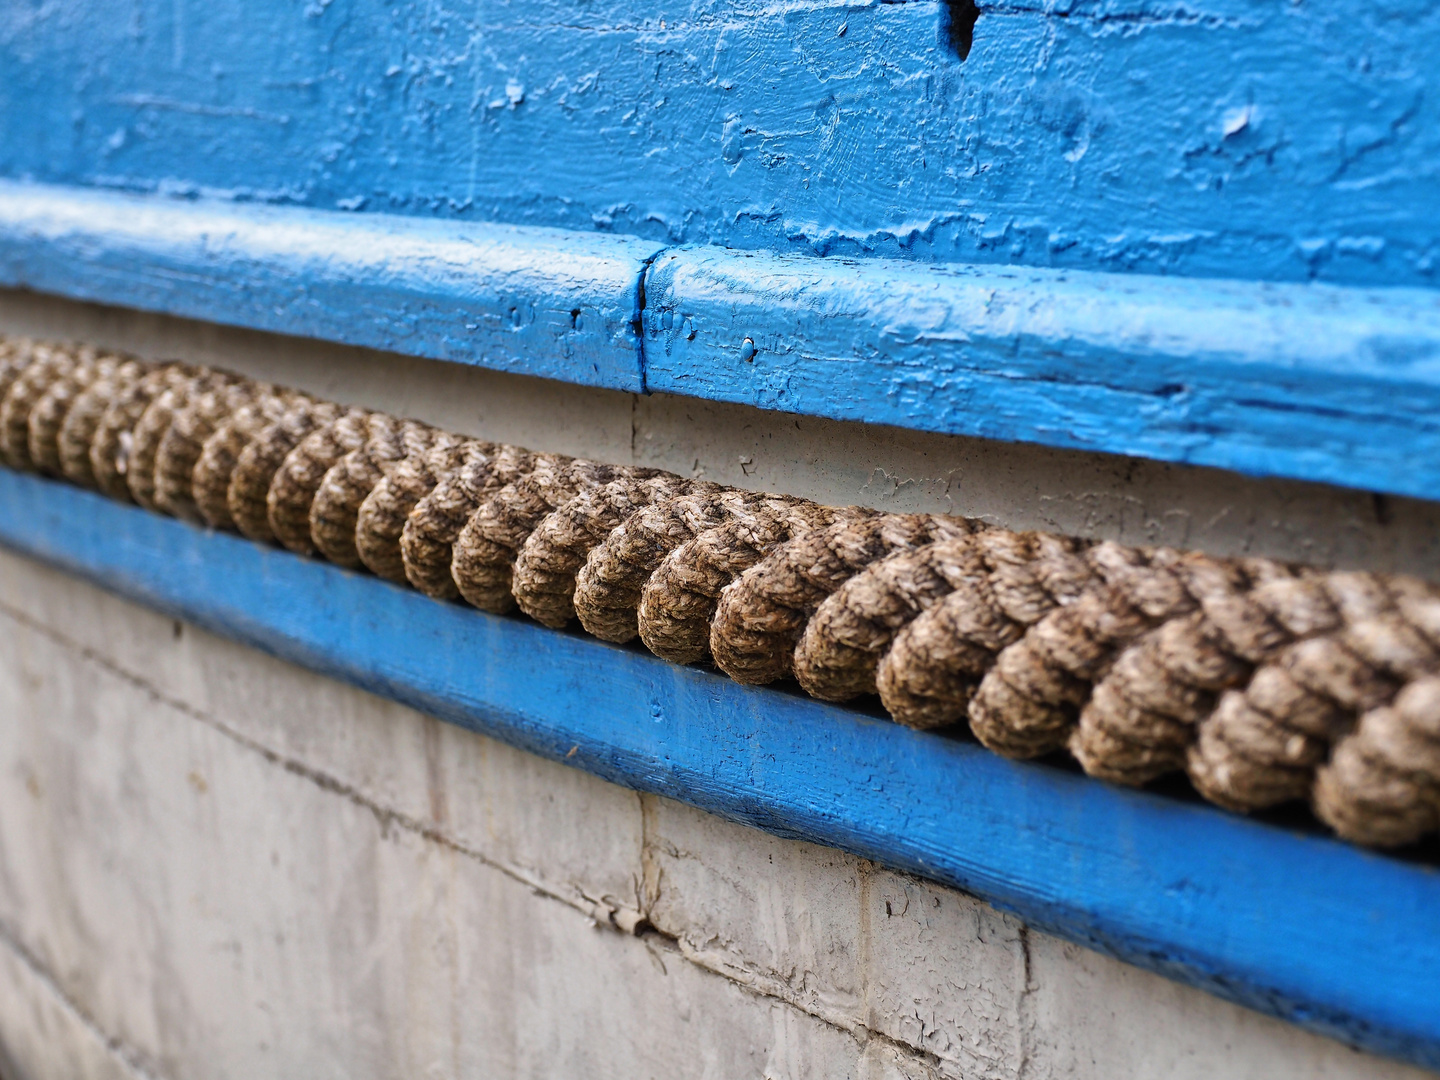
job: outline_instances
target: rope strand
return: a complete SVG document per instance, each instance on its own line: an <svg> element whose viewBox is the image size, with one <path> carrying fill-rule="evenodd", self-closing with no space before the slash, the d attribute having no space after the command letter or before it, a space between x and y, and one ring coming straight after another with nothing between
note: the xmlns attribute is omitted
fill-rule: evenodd
<svg viewBox="0 0 1440 1080"><path fill-rule="evenodd" d="M638 636L653 653L676 664L694 663L709 656L710 625L721 592L742 573L781 544L851 514L846 508L826 507L786 496L773 496L735 511L737 516L682 543L662 559L643 586L637 610Z"/></svg>
<svg viewBox="0 0 1440 1080"><path fill-rule="evenodd" d="M433 444L424 450L412 453L393 466L363 501L358 511L355 532L357 554L365 567L378 576L399 584L406 583L405 567L401 550L401 536L407 519L419 501L434 489L440 477L460 466L471 440L436 433Z"/></svg>
<svg viewBox="0 0 1440 1080"><path fill-rule="evenodd" d="M412 420L398 420L375 412L369 416L365 444L347 453L326 471L311 501L309 512L310 539L319 554L338 565L356 569L362 565L356 538L360 507L386 475L408 456L426 451L432 446L438 434L433 428Z"/></svg>
<svg viewBox="0 0 1440 1080"><path fill-rule="evenodd" d="M198 512L209 526L219 529L237 530L238 526L229 506L229 490L234 473L245 450L270 425L283 418L288 409L301 400L308 400L287 392L272 389L257 394L254 399L220 422L204 443L192 474L192 494Z"/></svg>
<svg viewBox="0 0 1440 1080"><path fill-rule="evenodd" d="M27 438L29 455L37 471L52 476L63 476L59 438L61 429L76 399L96 381L114 373L117 362L113 357L82 356L68 376L52 382L32 408L27 419Z"/></svg>
<svg viewBox="0 0 1440 1080"><path fill-rule="evenodd" d="M852 516L788 542L745 571L721 592L711 630L711 651L718 666L739 683L767 684L789 675L793 667L793 653L811 613L850 578L893 551L914 549L936 540L967 534L972 527L964 520L933 515L899 515L857 511Z"/></svg>
<svg viewBox="0 0 1440 1080"><path fill-rule="evenodd" d="M99 482L90 456L102 421L111 402L124 395L150 370L148 365L132 359L120 359L109 373L103 375L88 386L71 402L62 422L56 439L62 475L73 483L91 489L99 488Z"/></svg>
<svg viewBox="0 0 1440 1080"><path fill-rule="evenodd" d="M1440 586L1404 576L1334 571L990 528L955 517L824 506L789 496L742 491L651 469L616 466L450 435L419 422L334 404L215 369L143 361L75 346L0 338L0 454L10 466L58 475L112 497L410 584L428 595L502 613L516 607L548 627L574 620L605 641L640 640L673 663L713 662L738 682L768 683L792 674L811 695L836 702L875 693L896 721L921 729L966 722L985 747L1016 758L1067 750L1090 775L1132 785L1184 770L1198 792L1219 805L1246 812L1301 798L1342 838L1377 847L1409 844L1440 830Z"/></svg>
<svg viewBox="0 0 1440 1080"><path fill-rule="evenodd" d="M622 644L634 639L639 633L638 609L645 583L667 554L698 534L746 512L760 497L696 480L687 493L644 507L618 526L604 541L592 549L576 578L574 606L585 630L604 640Z"/></svg>
<svg viewBox="0 0 1440 1080"><path fill-rule="evenodd" d="M682 493L691 486L687 480L669 473L646 475L638 471L597 488L582 491L541 520L521 546L515 562L512 591L520 609L536 621L553 628L562 628L576 617L574 598L576 576L589 554L605 537L639 509Z"/></svg>
<svg viewBox="0 0 1440 1080"><path fill-rule="evenodd" d="M529 474L539 463L540 457L524 449L478 442L466 445L460 463L453 472L439 479L434 489L420 500L407 520L401 536L401 548L406 577L413 586L436 600L457 599L461 594L451 572L454 546L473 513L491 494Z"/></svg>
<svg viewBox="0 0 1440 1080"><path fill-rule="evenodd" d="M302 555L313 555L317 551L311 532L311 507L320 488L330 470L348 454L364 446L371 433L372 414L366 410L351 409L306 435L286 456L271 480L266 495L267 521L274 538L290 550Z"/></svg>

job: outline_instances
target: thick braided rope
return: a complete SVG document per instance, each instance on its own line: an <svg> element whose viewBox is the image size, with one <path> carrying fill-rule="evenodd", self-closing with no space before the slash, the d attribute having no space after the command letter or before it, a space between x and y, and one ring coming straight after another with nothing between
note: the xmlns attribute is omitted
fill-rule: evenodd
<svg viewBox="0 0 1440 1080"><path fill-rule="evenodd" d="M57 436L57 447L61 472L70 482L92 489L99 486L91 455L101 423L111 402L126 394L150 371L150 366L134 359L121 358L112 369L89 384L73 400L66 411Z"/></svg>
<svg viewBox="0 0 1440 1080"><path fill-rule="evenodd" d="M441 434L431 427L413 420L397 420L376 412L369 417L368 436L362 446L346 454L326 472L311 502L309 513L311 539L319 553L330 561L349 569L362 566L356 538L360 507L386 475L407 458L429 450ZM445 435L444 442L454 441Z"/></svg>
<svg viewBox="0 0 1440 1080"><path fill-rule="evenodd" d="M1261 660L1244 685L1223 694L1211 712L1199 720L1197 736L1187 751L1186 761L1193 784L1211 800L1235 809L1256 809L1303 796L1310 790L1316 768L1325 761L1335 740L1344 738L1362 714L1391 702L1401 685L1436 671L1440 638L1440 589L1414 579L1355 573L1304 576L1288 593L1262 589L1256 596L1279 628L1276 644Z"/></svg>
<svg viewBox="0 0 1440 1080"><path fill-rule="evenodd" d="M910 550L935 541L968 534L973 527L962 519L931 515L900 515L857 512L832 525L806 534L783 545L744 572L721 592L711 628L711 651L718 666L738 682L757 684L770 683L791 673L793 653L811 613L849 579L875 561L899 550Z"/></svg>
<svg viewBox="0 0 1440 1080"><path fill-rule="evenodd" d="M0 455L9 467L20 470L33 469L35 465L30 451L29 428L30 415L52 384L71 380L82 363L75 351L62 346L37 345L32 348L28 362L17 370L7 382L4 395L0 400Z"/></svg>
<svg viewBox="0 0 1440 1080"><path fill-rule="evenodd" d="M895 633L876 670L876 685L883 703L897 721L916 728L938 727L965 721L972 692L1001 651L1018 641L1028 629L1058 607L1074 602L1094 581L1093 559L1079 541L1038 533L1008 534L999 529L981 533L970 547L970 564L964 573L944 579L952 590Z"/></svg>
<svg viewBox="0 0 1440 1080"><path fill-rule="evenodd" d="M166 389L148 405L132 431L126 480L133 500L146 509L167 513L188 509L191 501L187 493L181 499L181 486L189 479L184 463L170 460L169 454L181 459L189 454L192 442L183 434L171 437L177 421L181 422L180 432L185 432L187 416L198 430L213 418L249 400L248 382L228 372L200 368L192 377ZM201 404L212 399L208 409Z"/></svg>
<svg viewBox="0 0 1440 1080"><path fill-rule="evenodd" d="M951 619L961 615L976 623L991 643L998 628L1027 627L1058 605L1074 598L1092 578L1075 541L1046 534L983 530L915 548L904 548L870 565L844 584L818 607L805 629L794 654L795 675L804 688L818 698L840 701L878 692L877 669L902 630L944 599L959 591L958 603L950 604ZM935 726L927 723L896 717L915 726ZM1019 634L1013 631L1006 644Z"/></svg>
<svg viewBox="0 0 1440 1080"><path fill-rule="evenodd" d="M236 530L238 525L230 507L230 487L241 457L252 442L269 427L282 419L290 408L305 399L284 390L270 388L256 393L254 399L220 421L203 445L192 472L192 495L197 510L206 523L214 528Z"/></svg>
<svg viewBox="0 0 1440 1080"><path fill-rule="evenodd" d="M1416 841L1440 829L1440 677L1428 676L1410 682L1389 705L1366 711L1353 731L1342 738L1334 748L1328 762L1319 769L1314 791L1314 807L1319 817L1346 838L1373 846L1399 846Z"/></svg>
<svg viewBox="0 0 1440 1080"><path fill-rule="evenodd" d="M0 400L2 400L10 385L23 369L30 363L35 344L31 339L0 337Z"/></svg>
<svg viewBox="0 0 1440 1080"><path fill-rule="evenodd" d="M611 465L553 455L540 455L530 473L484 497L455 542L451 568L452 577L463 599L480 609L502 614L517 606L512 588L513 568L523 544L547 516L573 499L622 478L643 479L657 474L653 471Z"/></svg>
<svg viewBox="0 0 1440 1080"><path fill-rule="evenodd" d="M269 491L277 475L290 455L306 438L337 420L347 411L335 404L299 399L287 408L279 419L262 428L238 454L226 490L227 509L239 532L248 538L260 542L276 542L277 538L270 524L269 511Z"/></svg>
<svg viewBox="0 0 1440 1080"><path fill-rule="evenodd" d="M128 481L133 455L135 428L152 403L166 391L183 386L196 373L196 369L181 365L163 365L151 369L134 382L116 386L114 395L101 417L91 444L90 459L92 473L100 490L113 500L133 502Z"/></svg>
<svg viewBox="0 0 1440 1080"><path fill-rule="evenodd" d="M515 560L511 591L521 611L545 625L560 629L576 617L574 602L576 575L594 548L636 511L684 492L692 486L690 481L673 474L660 472L648 474L639 469L599 487L584 489L540 521L524 541Z"/></svg>
<svg viewBox="0 0 1440 1080"><path fill-rule="evenodd" d="M721 592L736 578L784 542L855 515L850 509L826 507L793 497L772 496L736 509L734 518L698 534L666 555L643 586L637 611L639 635L651 652L675 663L686 664L700 661L709 655L710 624Z"/></svg>
<svg viewBox="0 0 1440 1080"><path fill-rule="evenodd" d="M461 596L451 572L454 545L473 514L488 496L528 475L542 458L524 449L475 441L466 445L454 470L438 478L433 490L421 497L404 524L400 545L406 579L423 593L441 601Z"/></svg>
<svg viewBox="0 0 1440 1080"><path fill-rule="evenodd" d="M1184 754L1198 722L1209 712L1218 693L1246 679L1253 664L1269 653L1277 641L1276 629L1260 606L1249 599L1251 591L1268 580L1285 580L1292 576L1288 568L1265 560L1219 561L1189 554L1174 566L1175 575L1193 601L1196 609L1147 632L1119 653L1111 670L1096 684L1069 739L1069 748L1088 772L1135 785L1184 766Z"/></svg>
<svg viewBox="0 0 1440 1080"><path fill-rule="evenodd" d="M76 400L96 381L113 375L121 362L117 357L87 355L82 351L78 362L68 375L51 383L32 408L27 419L27 433L28 451L34 468L48 476L64 476L59 434Z"/></svg>
<svg viewBox="0 0 1440 1080"><path fill-rule="evenodd" d="M621 523L604 541L592 549L576 577L574 608L585 630L602 639L618 643L631 641L639 634L638 609L646 581L668 553L705 530L712 528L760 501L753 493L739 492L699 480L686 493L646 506Z"/></svg>
<svg viewBox="0 0 1440 1080"><path fill-rule="evenodd" d="M162 435L156 450L154 472L154 498L157 508L171 516L194 521L202 520L196 497L194 475L206 444L217 428L241 411L250 409L259 399L275 397L277 390L272 385L252 383L248 380L229 380L199 393L193 393Z"/></svg>
<svg viewBox="0 0 1440 1080"><path fill-rule="evenodd" d="M318 546L311 532L311 508L317 493L331 469L350 453L365 446L372 433L374 415L367 410L351 409L307 434L286 456L270 482L266 496L267 520L275 539L290 550L303 555L315 554Z"/></svg>
<svg viewBox="0 0 1440 1080"><path fill-rule="evenodd" d="M430 445L409 455L389 469L363 501L357 514L355 533L356 552L364 566L379 577L401 584L407 581L401 541L406 522L419 502L432 492L441 478L461 467L473 446L483 451L495 449L493 444L449 436L437 432Z"/></svg>
<svg viewBox="0 0 1440 1080"><path fill-rule="evenodd" d="M985 746L1021 758L1066 749L1093 775L1133 785L1181 769L1212 802L1243 811L1303 798L1342 836L1376 846L1406 845L1440 829L1440 586L1402 576L1315 570L1262 559L1231 559L987 528L950 516L886 514L728 488L653 470L608 465L447 435L421 423L327 403L221 371L140 361L74 346L0 339L0 453L9 465L65 477L113 497L374 572L447 600L460 596L492 611L519 608L550 626L578 618L596 636L623 642L638 635L660 656L688 664L711 652L720 668L744 682L767 682L791 673L815 696L838 701L876 692L896 720L921 728L967 721Z"/></svg>
<svg viewBox="0 0 1440 1080"><path fill-rule="evenodd" d="M967 714L972 729L985 746L1008 756L1030 757L1064 747L1078 708L1088 696L1091 685L1106 673L1117 651L1151 627L1189 611L1194 604L1172 572L1180 554L1166 549L1153 552L1102 543L1086 552L1086 558L1098 580L1072 603L1056 609L1026 629L1020 639L1000 650L969 699Z"/></svg>

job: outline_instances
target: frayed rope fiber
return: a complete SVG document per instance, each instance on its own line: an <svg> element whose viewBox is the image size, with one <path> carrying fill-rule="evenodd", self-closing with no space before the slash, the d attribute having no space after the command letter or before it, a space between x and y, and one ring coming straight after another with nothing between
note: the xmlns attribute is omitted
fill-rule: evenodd
<svg viewBox="0 0 1440 1080"><path fill-rule="evenodd" d="M579 623L605 641L640 641L676 664L710 660L739 683L764 684L792 675L810 695L833 702L876 694L896 721L920 729L965 723L988 749L1017 759L1067 750L1090 775L1133 786L1182 770L1207 800L1244 812L1302 799L1340 836L1368 846L1403 846L1440 830L1440 587L1411 577L1323 569L998 529L958 517L823 506L789 496L744 491L651 469L612 465L477 440L202 366L150 363L85 347L0 338L0 456L8 467L60 477L123 501L407 583L438 600L462 599L492 613L518 609L549 627Z"/></svg>

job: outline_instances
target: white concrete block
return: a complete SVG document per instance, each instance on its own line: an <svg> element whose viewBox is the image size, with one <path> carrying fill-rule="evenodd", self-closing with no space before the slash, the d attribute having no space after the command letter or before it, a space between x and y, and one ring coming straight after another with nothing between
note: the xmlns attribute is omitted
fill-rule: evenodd
<svg viewBox="0 0 1440 1080"><path fill-rule="evenodd" d="M120 1046L170 1077L453 1077L465 1076L740 1077L926 1076L924 1059L887 1044L875 1047L782 1002L760 997L681 958L665 939L642 940L599 927L569 905L538 896L515 878L277 763L35 631L9 628L1 678L6 716L28 718L0 729L0 911L44 969Z"/></svg>
<svg viewBox="0 0 1440 1080"><path fill-rule="evenodd" d="M551 763L247 649L240 648L0 550L0 606L32 620L123 671L158 696L263 748L289 767L303 769L371 804L378 812L397 815L551 893L588 909L615 909L620 922L633 925L639 906L642 825L638 795L579 771Z"/></svg>
<svg viewBox="0 0 1440 1080"><path fill-rule="evenodd" d="M875 867L867 861L814 845L782 840L663 799L647 799L646 830L651 922L674 937L696 962L785 999L850 1030L868 1030L931 1053L944 1076L984 1077L1012 1075L1020 1046L1018 1005L1024 977L1018 926L972 898Z"/></svg>
<svg viewBox="0 0 1440 1080"><path fill-rule="evenodd" d="M87 1017L83 1016L4 934L0 932L0 1077L17 1080L36 1078L64 1078L68 1080L153 1080L140 1064L128 1062Z"/></svg>

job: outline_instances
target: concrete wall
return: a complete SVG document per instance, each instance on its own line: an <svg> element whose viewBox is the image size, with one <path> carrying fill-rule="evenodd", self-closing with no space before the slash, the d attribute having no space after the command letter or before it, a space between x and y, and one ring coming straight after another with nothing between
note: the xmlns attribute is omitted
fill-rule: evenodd
<svg viewBox="0 0 1440 1080"><path fill-rule="evenodd" d="M1400 1077L1421 1075L1050 938L965 896L826 849L778 839L542 761L164 618L13 555L0 554L0 1078L63 1077L1063 1077ZM1087 533L1435 572L1435 510L1421 504L1130 462L872 430L671 399L604 393L10 294L0 297L0 332L81 337L146 353L215 362L478 433L615 460L633 460L840 501L948 509Z"/></svg>

